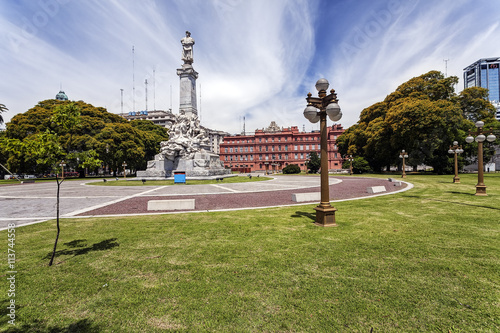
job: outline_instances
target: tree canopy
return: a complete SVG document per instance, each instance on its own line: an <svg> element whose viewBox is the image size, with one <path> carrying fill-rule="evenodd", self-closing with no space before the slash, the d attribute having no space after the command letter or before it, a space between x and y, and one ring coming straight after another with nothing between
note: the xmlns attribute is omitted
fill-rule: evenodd
<svg viewBox="0 0 500 333"><path fill-rule="evenodd" d="M82 101L75 102L52 100L47 100L41 102L26 112L13 117L6 130L0 138L0 151L11 169L19 173L47 173L63 159L69 168L80 171L82 175L84 169L95 170L103 163L114 171L121 170L121 165L125 161L130 168L135 170L146 167L147 160L152 158L159 150L161 141L168 140L168 134L166 129L146 120L134 121L130 122L120 116L107 112L103 107L95 107Z"/></svg>
<svg viewBox="0 0 500 333"><path fill-rule="evenodd" d="M457 96L454 92L454 85L458 83L458 78L454 76L446 77L438 71L431 71L418 77L413 78L402 84L382 101L374 104L366 108L361 112L359 121L344 132L337 140L340 154L364 157L374 171L379 171L384 167L399 164L399 152L404 148L409 154L408 164L415 166L422 164L432 166L437 173L451 172L452 160L447 151L450 145L454 141L464 142L468 129L474 129L473 121L482 120L488 125L499 126L495 119L495 109L487 99L487 90L480 88L466 88Z"/></svg>

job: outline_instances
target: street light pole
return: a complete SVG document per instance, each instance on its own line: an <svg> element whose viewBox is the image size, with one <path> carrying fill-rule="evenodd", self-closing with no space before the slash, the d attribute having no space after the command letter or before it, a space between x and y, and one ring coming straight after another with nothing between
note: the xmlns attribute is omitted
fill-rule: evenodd
<svg viewBox="0 0 500 333"><path fill-rule="evenodd" d="M123 169L124 179L126 179L126 169L125 169L127 165L128 164L124 161L122 164Z"/></svg>
<svg viewBox="0 0 500 333"><path fill-rule="evenodd" d="M453 154L454 154L454 167L455 175L453 179L453 183L460 183L460 179L458 175L458 160L457 155L463 153L463 151L462 146L458 146L458 142L454 140L453 145L454 146L450 146L448 153Z"/></svg>
<svg viewBox="0 0 500 333"><path fill-rule="evenodd" d="M476 191L475 196L487 196L486 189L486 185L484 184L483 163L483 143L486 139L488 142L492 142L496 140L496 136L492 132L492 128L490 128L490 134L486 137L483 131L484 121L478 121L474 124L477 128L477 131L469 131L469 136L465 139L467 143L471 143L474 141L478 142L478 182L476 186ZM475 139L472 135L476 135Z"/></svg>
<svg viewBox="0 0 500 333"><path fill-rule="evenodd" d="M347 158L347 159L350 163L350 175L354 174L353 173L353 156L351 155L350 154Z"/></svg>
<svg viewBox="0 0 500 333"><path fill-rule="evenodd" d="M321 171L321 203L315 208L316 212L316 220L315 224L323 227L330 226L336 226L335 219L335 212L337 209L330 205L328 171L327 128L326 115L333 121L337 121L341 119L342 115L340 108L337 103L337 97L334 89L331 89L329 95L325 94L329 86L329 82L325 79L319 79L315 86L318 91L318 97L312 97L312 93L308 93L306 98L308 105L304 111L304 115L311 123L316 123L320 120Z"/></svg>
<svg viewBox="0 0 500 333"><path fill-rule="evenodd" d="M402 150L400 154L399 153L399 158L402 158L403 164L402 168L403 168L402 174L402 178L406 178L405 165L405 158L408 158L408 154L404 151L406 150Z"/></svg>
<svg viewBox="0 0 500 333"><path fill-rule="evenodd" d="M60 166L62 167L62 177L60 178L64 179L64 166L66 166L65 162L66 161L62 160L59 165Z"/></svg>

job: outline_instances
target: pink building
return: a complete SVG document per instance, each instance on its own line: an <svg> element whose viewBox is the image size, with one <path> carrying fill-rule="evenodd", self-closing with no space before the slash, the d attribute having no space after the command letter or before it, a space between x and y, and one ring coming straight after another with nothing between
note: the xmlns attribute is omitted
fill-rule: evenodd
<svg viewBox="0 0 500 333"><path fill-rule="evenodd" d="M306 161L310 152L316 152L320 155L320 131L304 132L300 132L297 126L293 126L288 128L279 128L273 120L268 128L255 131L255 135L241 135L225 136L220 146L220 158L223 162L226 168L230 168L234 171L248 172L257 171L279 171L290 164L295 164L299 166L301 170L307 170ZM336 138L345 131L339 123L328 127L328 161L329 169L341 169L342 165L342 159L336 145Z"/></svg>

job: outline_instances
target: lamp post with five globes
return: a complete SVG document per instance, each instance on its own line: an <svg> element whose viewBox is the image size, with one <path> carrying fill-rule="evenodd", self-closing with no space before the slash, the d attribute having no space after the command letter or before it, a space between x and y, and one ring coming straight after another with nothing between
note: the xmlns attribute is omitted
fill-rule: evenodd
<svg viewBox="0 0 500 333"><path fill-rule="evenodd" d="M307 93L307 106L304 111L304 117L308 119L311 123L316 123L320 120L321 172L321 203L315 208L316 212L316 220L315 224L321 226L336 226L335 219L335 212L337 209L330 205L329 190L328 169L327 133L326 115L334 122L341 119L342 113L338 104L337 96L333 88L328 96L326 92L329 86L329 82L323 78L317 81L315 86L318 91L318 97L312 97L311 93Z"/></svg>
<svg viewBox="0 0 500 333"><path fill-rule="evenodd" d="M483 132L484 121L478 121L474 124L477 128L477 131L473 132L474 131L469 131L469 136L465 139L467 143L471 143L474 141L478 142L478 182L476 186L476 196L487 196L486 187L484 183L483 164L483 143L486 139L488 142L492 142L496 140L496 136L492 133L492 129L490 127L490 134L486 137ZM472 135L476 135L475 139Z"/></svg>
<svg viewBox="0 0 500 333"><path fill-rule="evenodd" d="M453 179L453 183L460 183L460 179L458 175L458 160L457 155L463 153L463 151L462 146L458 146L458 142L454 140L453 144L448 151L448 153L453 154L454 154L454 167L455 175Z"/></svg>

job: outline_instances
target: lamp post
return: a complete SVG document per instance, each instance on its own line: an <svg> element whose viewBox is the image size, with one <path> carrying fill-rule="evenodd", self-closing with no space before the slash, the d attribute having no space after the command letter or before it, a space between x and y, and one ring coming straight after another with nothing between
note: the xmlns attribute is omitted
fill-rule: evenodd
<svg viewBox="0 0 500 333"><path fill-rule="evenodd" d="M403 170L402 173L402 178L406 178L405 165L405 159L408 158L408 154L404 151L406 150L402 150L399 155L399 158L402 158L403 165L402 170Z"/></svg>
<svg viewBox="0 0 500 333"><path fill-rule="evenodd" d="M127 165L128 164L124 161L122 164L123 169L124 179L126 179L126 172L125 170L127 169L125 169Z"/></svg>
<svg viewBox="0 0 500 333"><path fill-rule="evenodd" d="M484 183L483 164L483 143L486 139L488 142L492 142L496 140L496 136L492 134L492 130L490 127L490 134L486 137L483 132L484 121L478 121L474 124L478 129L474 132L469 130L469 136L465 139L467 143L471 143L474 141L478 142L478 182L476 186L476 191L475 196L487 196L486 187ZM475 139L472 135L476 135Z"/></svg>
<svg viewBox="0 0 500 333"><path fill-rule="evenodd" d="M59 165L60 166L62 167L62 177L60 178L64 179L64 166L66 166L65 162L66 161L62 160Z"/></svg>
<svg viewBox="0 0 500 333"><path fill-rule="evenodd" d="M462 146L458 146L458 142L454 140L453 144L448 151L448 153L453 154L454 154L454 167L455 175L453 179L453 183L460 183L460 179L458 175L458 162L457 155L463 153L463 151Z"/></svg>
<svg viewBox="0 0 500 333"><path fill-rule="evenodd" d="M320 120L321 170L321 203L315 208L316 212L316 220L315 224L321 226L336 226L335 219L335 212L337 209L330 205L329 190L328 169L327 134L326 115L334 122L341 119L342 115L338 102L335 90L331 88L329 96L325 93L329 86L329 82L323 78L317 81L315 86L318 91L318 97L312 97L312 93L308 93L306 99L308 103L304 111L304 117L308 119L311 123L316 123Z"/></svg>
<svg viewBox="0 0 500 333"><path fill-rule="evenodd" d="M347 159L350 163L350 175L354 174L353 173L353 156L351 155L350 154L347 158Z"/></svg>

